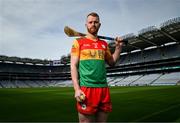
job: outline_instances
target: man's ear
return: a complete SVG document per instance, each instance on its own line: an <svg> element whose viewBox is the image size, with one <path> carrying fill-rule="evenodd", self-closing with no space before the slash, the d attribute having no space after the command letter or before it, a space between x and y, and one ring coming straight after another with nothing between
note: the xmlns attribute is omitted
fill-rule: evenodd
<svg viewBox="0 0 180 123"><path fill-rule="evenodd" d="M99 23L99 29L101 27L101 23Z"/></svg>

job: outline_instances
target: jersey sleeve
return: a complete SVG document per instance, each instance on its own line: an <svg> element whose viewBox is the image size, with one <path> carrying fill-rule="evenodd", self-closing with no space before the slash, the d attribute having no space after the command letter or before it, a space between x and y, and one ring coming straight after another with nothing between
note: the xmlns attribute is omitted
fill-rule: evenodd
<svg viewBox="0 0 180 123"><path fill-rule="evenodd" d="M75 56L79 57L80 53L79 44L77 40L74 40L72 45L71 52L71 56Z"/></svg>

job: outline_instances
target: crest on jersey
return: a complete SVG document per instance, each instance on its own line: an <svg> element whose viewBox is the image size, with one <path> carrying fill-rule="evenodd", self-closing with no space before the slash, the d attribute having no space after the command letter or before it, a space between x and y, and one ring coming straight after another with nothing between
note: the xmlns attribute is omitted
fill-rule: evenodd
<svg viewBox="0 0 180 123"><path fill-rule="evenodd" d="M84 111L87 107L86 104L81 104L81 107Z"/></svg>
<svg viewBox="0 0 180 123"><path fill-rule="evenodd" d="M94 48L98 48L98 43L94 43L93 42Z"/></svg>

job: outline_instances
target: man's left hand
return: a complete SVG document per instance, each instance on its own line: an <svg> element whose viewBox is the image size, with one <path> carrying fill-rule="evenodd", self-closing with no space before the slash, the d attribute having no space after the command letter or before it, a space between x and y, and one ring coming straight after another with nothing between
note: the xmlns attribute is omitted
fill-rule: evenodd
<svg viewBox="0 0 180 123"><path fill-rule="evenodd" d="M123 42L121 37L116 37L115 39L115 43L116 47L122 47L124 44L124 42Z"/></svg>

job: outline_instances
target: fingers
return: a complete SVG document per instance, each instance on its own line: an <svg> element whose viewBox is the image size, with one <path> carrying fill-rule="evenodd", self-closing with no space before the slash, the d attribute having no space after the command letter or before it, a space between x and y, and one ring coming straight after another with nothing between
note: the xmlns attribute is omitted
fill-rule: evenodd
<svg viewBox="0 0 180 123"><path fill-rule="evenodd" d="M122 38L121 37L117 37L116 36L115 41L118 43L122 42Z"/></svg>
<svg viewBox="0 0 180 123"><path fill-rule="evenodd" d="M83 91L81 90L79 90L75 92L75 97L78 102L81 102L85 100L85 95Z"/></svg>
<svg viewBox="0 0 180 123"><path fill-rule="evenodd" d="M81 94L81 95L76 97L76 100L79 102L83 102L85 99L86 98L85 95Z"/></svg>
<svg viewBox="0 0 180 123"><path fill-rule="evenodd" d="M116 37L115 40L116 46L122 46L124 43L122 38L120 37Z"/></svg>
<svg viewBox="0 0 180 123"><path fill-rule="evenodd" d="M77 96L76 99L78 102L81 102L80 96Z"/></svg>
<svg viewBox="0 0 180 123"><path fill-rule="evenodd" d="M121 37L116 37L115 40L117 41L121 41L122 40Z"/></svg>

